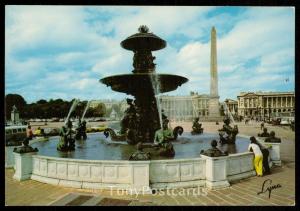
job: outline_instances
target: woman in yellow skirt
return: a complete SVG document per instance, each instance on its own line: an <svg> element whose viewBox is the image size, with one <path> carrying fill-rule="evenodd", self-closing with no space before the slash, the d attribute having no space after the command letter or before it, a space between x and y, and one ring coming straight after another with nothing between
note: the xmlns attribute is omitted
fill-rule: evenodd
<svg viewBox="0 0 300 211"><path fill-rule="evenodd" d="M256 138L252 136L250 139L251 143L248 148L248 151L252 151L254 154L255 155L254 160L254 164L255 170L257 174L257 176L263 176L263 155L258 144L257 143Z"/></svg>

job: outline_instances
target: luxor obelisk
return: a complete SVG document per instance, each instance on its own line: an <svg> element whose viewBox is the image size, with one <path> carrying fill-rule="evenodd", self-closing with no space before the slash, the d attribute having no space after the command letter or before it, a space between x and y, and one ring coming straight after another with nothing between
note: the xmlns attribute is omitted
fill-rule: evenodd
<svg viewBox="0 0 300 211"><path fill-rule="evenodd" d="M210 73L211 79L210 86L210 90L209 109L209 114L208 116L210 121L218 121L222 119L220 115L219 104L218 85L218 81L217 62L217 50L216 35L216 31L215 27L212 27L211 34L211 54Z"/></svg>

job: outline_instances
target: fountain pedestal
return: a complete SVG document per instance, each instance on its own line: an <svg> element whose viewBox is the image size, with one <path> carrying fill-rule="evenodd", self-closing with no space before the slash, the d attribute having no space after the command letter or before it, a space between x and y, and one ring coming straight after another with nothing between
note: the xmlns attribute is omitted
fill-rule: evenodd
<svg viewBox="0 0 300 211"><path fill-rule="evenodd" d="M32 163L32 156L37 154L37 152L19 153L14 152L15 166L16 166L15 171L13 178L19 181L21 181L26 180L31 178L33 166Z"/></svg>
<svg viewBox="0 0 300 211"><path fill-rule="evenodd" d="M210 189L218 189L223 188L231 186L230 185L227 179L227 156L215 157L211 157L203 155L201 155L201 158L204 158L206 161L206 187Z"/></svg>

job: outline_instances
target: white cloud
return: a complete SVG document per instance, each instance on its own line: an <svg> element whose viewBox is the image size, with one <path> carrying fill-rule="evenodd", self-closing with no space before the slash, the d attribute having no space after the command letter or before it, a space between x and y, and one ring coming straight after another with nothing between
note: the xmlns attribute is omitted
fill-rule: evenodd
<svg viewBox="0 0 300 211"><path fill-rule="evenodd" d="M221 13L207 18L208 12L215 11L216 7L112 7L108 6L96 7L41 6L6 6L5 47L5 53L6 91L22 90L22 94L27 97L32 91L36 95L29 97L34 100L43 97L53 97L60 96L71 99L75 97L92 97L96 99L106 97L122 97L126 95L114 92L99 82L99 78L111 75L131 73L133 53L120 47L120 42L127 37L136 32L138 27L143 24L147 25L150 30L168 42L167 48L153 53L156 57L157 72L181 75L187 77L190 81L169 94L188 94L190 90L209 94L210 73L210 40L209 36L211 27L216 26L218 37L217 44L218 50L219 91L222 98L234 98L239 90L264 89L269 86L273 89L280 85L282 77L291 77L294 73L294 54L295 36L294 11L290 8L265 8L249 7L239 15Z"/></svg>

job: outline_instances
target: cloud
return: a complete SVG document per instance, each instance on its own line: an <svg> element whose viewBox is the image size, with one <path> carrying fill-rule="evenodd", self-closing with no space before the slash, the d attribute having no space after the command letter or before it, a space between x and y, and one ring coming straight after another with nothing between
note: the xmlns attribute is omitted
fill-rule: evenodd
<svg viewBox="0 0 300 211"><path fill-rule="evenodd" d="M240 91L271 90L294 90L294 78L295 14L294 9L285 7L208 7L108 6L5 6L5 93L16 92L21 94L29 101L35 101L41 98L64 98L68 99L77 98L87 99L114 98L125 98L125 94L113 92L109 87L99 83L99 79L110 75L131 73L133 53L121 48L120 42L132 34L136 33L140 25L147 25L151 31L167 41L167 48L152 53L156 56L156 72L181 75L188 78L189 82L181 86L175 91L167 93L173 95L187 95L191 91L209 94L210 78L210 32L212 25L217 28L217 40L219 91L221 99L230 98L235 98ZM284 82L284 77L291 79L288 84Z"/></svg>

